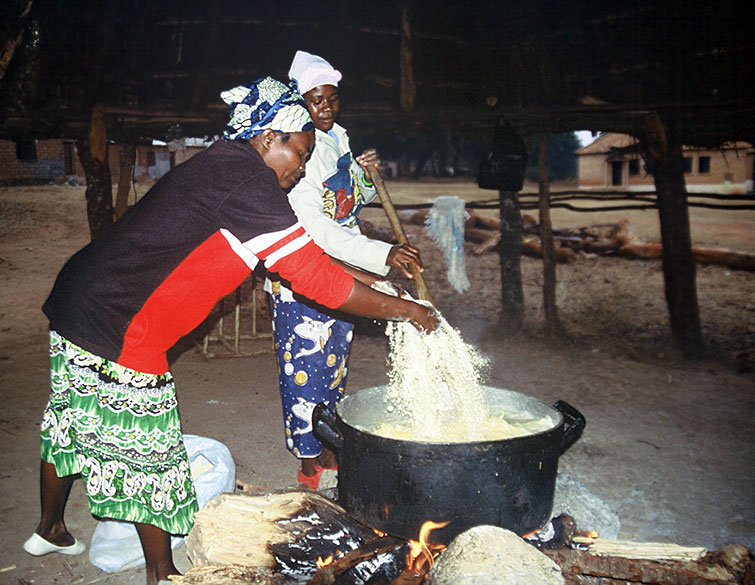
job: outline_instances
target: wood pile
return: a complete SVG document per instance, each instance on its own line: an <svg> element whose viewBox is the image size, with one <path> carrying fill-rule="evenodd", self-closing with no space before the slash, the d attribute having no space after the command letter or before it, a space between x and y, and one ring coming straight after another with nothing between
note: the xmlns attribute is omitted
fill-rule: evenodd
<svg viewBox="0 0 755 585"><path fill-rule="evenodd" d="M560 263L569 263L577 260L579 253L599 255L603 256L614 255L630 259L660 259L662 255L662 245L658 243L650 243L639 240L630 232L628 220L623 220L613 223L599 224L575 228L552 228L555 247L555 260ZM474 245L471 251L476 255L496 250L501 239L499 219L480 214L471 209L467 209L468 219L465 225L464 240ZM722 248L711 248L693 247L692 252L697 263L721 265L736 270L755 271L755 255ZM523 227L522 254L535 257L542 257L542 247L540 241L540 226L535 218L527 214L522 214ZM398 213L404 223L424 226L429 214L429 209L419 209L414 211L403 210ZM376 231L371 237L379 237Z"/></svg>
<svg viewBox="0 0 755 585"><path fill-rule="evenodd" d="M187 552L194 566L184 575L171 577L171 581L184 585L424 585L433 559L422 565L412 560L412 542L379 533L359 523L342 508L319 493L304 489L287 491L223 494L212 500L197 513L194 527L186 540ZM561 568L566 585L755 585L755 556L746 548L738 544L710 554L704 549L676 545L609 540L577 532L573 518L563 516L553 520L557 536L546 542L526 539Z"/></svg>

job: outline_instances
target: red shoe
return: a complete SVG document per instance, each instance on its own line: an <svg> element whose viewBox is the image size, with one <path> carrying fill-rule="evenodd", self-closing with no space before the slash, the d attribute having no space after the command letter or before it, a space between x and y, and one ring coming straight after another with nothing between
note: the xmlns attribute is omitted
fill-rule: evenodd
<svg viewBox="0 0 755 585"><path fill-rule="evenodd" d="M326 469L339 470L337 465L328 468L317 465L315 468L316 472L313 476L308 476L304 474L301 467L299 468L298 473L298 481L300 484L304 484L314 490L318 490L321 477L324 470Z"/></svg>
<svg viewBox="0 0 755 585"><path fill-rule="evenodd" d="M321 476L324 469L323 467L318 465L319 466L315 466L316 473L314 475L308 476L304 474L301 467L299 468L298 473L298 482L306 485L313 490L317 490L319 486Z"/></svg>

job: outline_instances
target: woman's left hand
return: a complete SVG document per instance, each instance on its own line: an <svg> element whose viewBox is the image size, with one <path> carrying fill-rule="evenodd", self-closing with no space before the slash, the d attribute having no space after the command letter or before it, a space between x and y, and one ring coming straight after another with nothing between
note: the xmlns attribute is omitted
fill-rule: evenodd
<svg viewBox="0 0 755 585"><path fill-rule="evenodd" d="M367 149L360 155L355 159L361 168L365 169L369 166L374 166L380 168L381 161L379 155L375 149Z"/></svg>

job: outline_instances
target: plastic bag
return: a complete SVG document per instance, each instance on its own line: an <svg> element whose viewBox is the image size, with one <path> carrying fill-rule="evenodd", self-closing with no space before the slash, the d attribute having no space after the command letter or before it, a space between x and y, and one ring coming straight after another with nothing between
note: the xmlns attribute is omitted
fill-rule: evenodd
<svg viewBox="0 0 755 585"><path fill-rule="evenodd" d="M235 466L230 452L226 446L216 440L192 435L183 435L184 442L188 456L199 508L203 507L209 500L224 492L233 492L235 488ZM94 532L89 550L89 556L92 564L105 572L112 573L139 567L145 564L141 543L133 523L114 520L106 520L99 522ZM171 536L171 548L175 549L183 543L184 538L179 536Z"/></svg>

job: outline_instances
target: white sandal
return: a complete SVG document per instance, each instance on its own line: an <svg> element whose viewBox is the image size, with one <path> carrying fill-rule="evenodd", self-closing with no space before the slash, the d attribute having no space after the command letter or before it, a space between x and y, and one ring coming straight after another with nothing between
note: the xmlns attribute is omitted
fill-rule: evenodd
<svg viewBox="0 0 755 585"><path fill-rule="evenodd" d="M58 553L68 555L77 555L83 553L86 549L86 544L75 539L74 544L67 546L59 546L52 543L35 533L24 543L23 547L26 552L34 556L42 556L51 553Z"/></svg>

